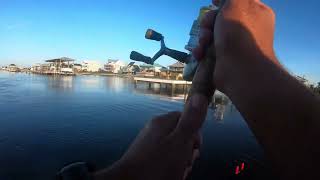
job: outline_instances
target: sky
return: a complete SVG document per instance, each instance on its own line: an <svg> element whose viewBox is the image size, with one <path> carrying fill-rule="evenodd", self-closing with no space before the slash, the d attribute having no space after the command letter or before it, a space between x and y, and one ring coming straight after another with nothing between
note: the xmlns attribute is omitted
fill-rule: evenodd
<svg viewBox="0 0 320 180"><path fill-rule="evenodd" d="M168 47L183 51L185 46L189 39L189 33L193 20L197 18L200 7L210 4L211 0L163 0L155 1L139 0L133 1L121 0L21 0L0 0L0 65L6 65L12 63L22 66L29 66L36 63L40 63L47 59L62 57L69 57L81 62L85 60L92 60L106 63L108 59L120 59L129 63L130 51L135 50L149 56L153 56L160 46L158 42L146 40L144 34L148 28L152 28L164 35ZM320 15L319 11L320 1L316 0L303 1L293 0L265 0L264 2L273 8L277 17L276 27L275 46L277 56L290 72L305 77L313 82L320 82ZM157 62L163 65L169 65L175 61L167 57L163 57Z"/></svg>

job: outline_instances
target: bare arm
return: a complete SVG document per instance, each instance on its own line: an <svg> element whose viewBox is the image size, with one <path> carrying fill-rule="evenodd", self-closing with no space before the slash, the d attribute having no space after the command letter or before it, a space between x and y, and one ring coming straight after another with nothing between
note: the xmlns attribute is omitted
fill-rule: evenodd
<svg viewBox="0 0 320 180"><path fill-rule="evenodd" d="M275 19L275 15L271 9L258 0L227 0L225 5L221 12L217 15L215 26L212 28L212 19L215 14L208 14L207 21L202 22L202 31L204 35L200 40L200 46L194 51L196 56L201 59L208 44L213 42L207 39L213 38L209 32L214 33L215 50L217 54L217 60L215 72L214 81L218 89L227 94L244 117L257 139L264 148L267 154L275 167L275 169L283 178L290 179L320 179L319 175L317 171L320 166L320 144L318 140L320 137L320 101L316 96L287 72L279 62L275 55L273 47Z"/></svg>
<svg viewBox="0 0 320 180"><path fill-rule="evenodd" d="M232 100L244 117L255 135L266 151L273 163L284 176L291 176L290 179L298 178L314 177L318 174L317 170L319 166L320 154L320 148L318 139L320 138L320 123L319 119L320 115L320 100L303 85L281 68L270 63L270 59L268 59L262 55L253 55L252 57L244 57L236 58L244 63L240 66L239 64L237 71L242 72L235 76L234 81L227 86L225 92ZM248 58L258 63L246 63L246 58ZM265 61L260 60L265 59Z"/></svg>

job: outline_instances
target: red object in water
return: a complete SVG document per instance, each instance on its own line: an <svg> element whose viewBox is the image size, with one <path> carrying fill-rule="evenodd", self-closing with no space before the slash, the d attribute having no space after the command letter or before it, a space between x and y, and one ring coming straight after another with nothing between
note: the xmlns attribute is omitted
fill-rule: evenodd
<svg viewBox="0 0 320 180"><path fill-rule="evenodd" d="M236 175L240 174L240 167L238 166L236 166L235 173Z"/></svg>
<svg viewBox="0 0 320 180"><path fill-rule="evenodd" d="M241 166L241 170L242 172L245 168L245 163L242 163Z"/></svg>

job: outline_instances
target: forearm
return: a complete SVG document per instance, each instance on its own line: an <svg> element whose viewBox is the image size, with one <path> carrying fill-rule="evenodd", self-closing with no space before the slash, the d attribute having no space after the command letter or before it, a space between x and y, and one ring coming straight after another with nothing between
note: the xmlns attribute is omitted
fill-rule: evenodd
<svg viewBox="0 0 320 180"><path fill-rule="evenodd" d="M223 60L234 62L230 68L230 72L228 76L233 76L228 78L224 90L234 103L242 114L259 142L263 145L270 158L282 173L286 175L300 176L303 171L307 174L302 167L304 167L308 170L317 167L315 163L315 159L318 154L310 152L311 149L318 148L316 152L320 152L320 148L316 147L314 139L320 138L319 131L320 127L316 119L319 115L319 100L308 89L272 60L258 54L235 60L231 57Z"/></svg>

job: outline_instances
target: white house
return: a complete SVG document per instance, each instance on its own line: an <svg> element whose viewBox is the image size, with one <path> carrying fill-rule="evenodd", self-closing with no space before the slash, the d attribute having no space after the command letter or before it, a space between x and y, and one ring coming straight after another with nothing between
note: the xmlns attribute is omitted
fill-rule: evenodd
<svg viewBox="0 0 320 180"><path fill-rule="evenodd" d="M72 65L73 71L78 72L82 71L82 66L83 65L79 64L76 63Z"/></svg>
<svg viewBox="0 0 320 180"><path fill-rule="evenodd" d="M119 73L123 68L127 66L126 63L123 62L119 60L113 60L109 59L107 64L104 65L104 69L106 72L113 73Z"/></svg>
<svg viewBox="0 0 320 180"><path fill-rule="evenodd" d="M7 69L11 72L18 72L20 69L14 64L10 64Z"/></svg>
<svg viewBox="0 0 320 180"><path fill-rule="evenodd" d="M140 66L143 72L144 71L150 71L158 73L160 73L162 68L163 68L165 67L161 65L156 63L153 65L148 64L144 63L140 65Z"/></svg>
<svg viewBox="0 0 320 180"><path fill-rule="evenodd" d="M83 71L92 72L98 72L102 67L100 63L95 61L84 61L82 64L82 69Z"/></svg>

